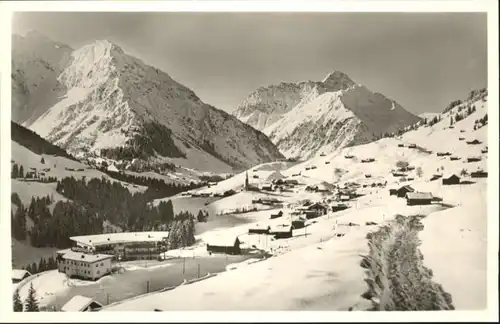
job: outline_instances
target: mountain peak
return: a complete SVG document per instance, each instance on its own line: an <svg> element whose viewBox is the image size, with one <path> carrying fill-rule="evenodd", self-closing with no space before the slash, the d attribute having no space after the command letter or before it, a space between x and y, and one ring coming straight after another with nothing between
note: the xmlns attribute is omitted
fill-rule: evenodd
<svg viewBox="0 0 500 324"><path fill-rule="evenodd" d="M114 43L110 41L105 39L100 39L102 40L97 40L81 48L82 49L91 49L96 52L100 52L107 53L105 52L113 53L124 54L124 52L122 48Z"/></svg>
<svg viewBox="0 0 500 324"><path fill-rule="evenodd" d="M348 75L340 71L336 70L334 70L334 71L330 73L323 79L322 83L328 86L338 88L338 90L341 90L352 86L356 84L352 80Z"/></svg>

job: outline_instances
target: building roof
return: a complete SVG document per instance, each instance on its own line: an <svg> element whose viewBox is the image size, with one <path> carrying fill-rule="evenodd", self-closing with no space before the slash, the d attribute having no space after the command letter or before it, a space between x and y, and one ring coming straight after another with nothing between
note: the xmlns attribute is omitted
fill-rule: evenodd
<svg viewBox="0 0 500 324"><path fill-rule="evenodd" d="M453 177L460 178L459 176L453 173L449 173L449 174L442 175L444 176L441 178L445 179L449 179Z"/></svg>
<svg viewBox="0 0 500 324"><path fill-rule="evenodd" d="M290 224L280 224L272 226L270 231L273 233L283 233L290 232L292 229L292 225Z"/></svg>
<svg viewBox="0 0 500 324"><path fill-rule="evenodd" d="M258 224L252 224L249 228L249 229L258 230L264 230L270 228L270 226L266 224L260 224L256 223Z"/></svg>
<svg viewBox="0 0 500 324"><path fill-rule="evenodd" d="M134 242L155 242L160 241L164 238L169 236L167 231L150 231L148 232L130 232L114 233L91 235L78 236L70 237L70 239L78 243L86 245L95 246L99 245L112 244Z"/></svg>
<svg viewBox="0 0 500 324"><path fill-rule="evenodd" d="M70 251L70 252L63 253L62 258L69 260L86 262L90 262L92 263L111 258L113 258L113 255L103 254L91 254L79 252Z"/></svg>
<svg viewBox="0 0 500 324"><path fill-rule="evenodd" d="M432 193L428 192L410 192L406 194L406 198L408 199L415 200L423 200L432 199L433 197Z"/></svg>
<svg viewBox="0 0 500 324"><path fill-rule="evenodd" d="M398 191L404 189L410 192L414 192L416 190L414 189L410 186L409 185L405 185L396 190Z"/></svg>
<svg viewBox="0 0 500 324"><path fill-rule="evenodd" d="M235 235L217 234L216 235L212 235L205 238L204 239L204 240L207 245L216 246L222 246L233 247L238 239L239 238Z"/></svg>
<svg viewBox="0 0 500 324"><path fill-rule="evenodd" d="M96 301L90 298L83 296L79 295L75 295L74 297L70 299L67 303L62 306L61 311L66 312L77 312L82 311L93 302L96 303L102 307L102 305Z"/></svg>
<svg viewBox="0 0 500 324"><path fill-rule="evenodd" d="M21 280L26 274L32 275L27 270L19 269L12 269L12 279L17 279Z"/></svg>
<svg viewBox="0 0 500 324"><path fill-rule="evenodd" d="M328 207L316 202L317 203L314 203L306 207L308 210L313 209L319 207L323 209L327 209Z"/></svg>

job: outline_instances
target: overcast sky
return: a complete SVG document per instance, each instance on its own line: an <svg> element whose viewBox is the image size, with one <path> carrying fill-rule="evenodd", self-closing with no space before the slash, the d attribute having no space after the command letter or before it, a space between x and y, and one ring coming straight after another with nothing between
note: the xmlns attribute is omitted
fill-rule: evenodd
<svg viewBox="0 0 500 324"><path fill-rule="evenodd" d="M122 47L125 51L164 71L179 82L194 90L203 101L229 112L233 110L243 98L258 87L285 81L322 80L332 70L344 71L356 82L397 101L408 110L414 113L441 111L450 101L466 97L470 90L487 86L487 38L486 13L233 13L41 13L19 13L14 16L13 32L22 34L33 28L51 38L76 48L98 39L107 39Z"/></svg>

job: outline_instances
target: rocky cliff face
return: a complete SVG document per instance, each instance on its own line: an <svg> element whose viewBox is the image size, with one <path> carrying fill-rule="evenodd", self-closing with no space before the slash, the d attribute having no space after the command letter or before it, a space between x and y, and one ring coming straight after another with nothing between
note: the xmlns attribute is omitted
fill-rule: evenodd
<svg viewBox="0 0 500 324"><path fill-rule="evenodd" d="M14 46L13 63L19 70L13 78L17 79L24 75L23 82L13 88L13 92L18 92L22 84L33 84L32 75L38 76L57 90L42 93L36 108L21 105L22 99L13 99L13 111L22 110L17 119L45 138L77 155L104 155L118 159L145 158L167 158L193 165L204 167L209 171L212 164L241 168L282 158L278 150L265 135L226 113L202 102L193 91L172 79L169 75L125 53L120 47L103 39L73 51L68 47L64 47L64 55L38 53L39 46L34 41L32 46ZM35 68L45 61L48 55L52 62L39 73ZM38 57L37 64L26 64L26 57ZM32 100L33 92L27 91L26 100ZM30 41L21 38L20 44ZM34 55L24 55L26 51Z"/></svg>

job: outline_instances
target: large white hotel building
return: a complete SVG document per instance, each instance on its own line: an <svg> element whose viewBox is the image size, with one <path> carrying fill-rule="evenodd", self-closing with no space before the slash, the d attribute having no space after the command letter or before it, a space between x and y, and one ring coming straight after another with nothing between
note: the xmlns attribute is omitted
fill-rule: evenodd
<svg viewBox="0 0 500 324"><path fill-rule="evenodd" d="M161 253L165 251L165 241L168 236L168 232L131 232L90 235L70 237L71 240L75 242L75 246L70 249L62 250L57 252L58 267L60 272L66 273L69 277L75 277L85 279L96 280L111 272L111 265L113 260L148 260L157 259Z"/></svg>

